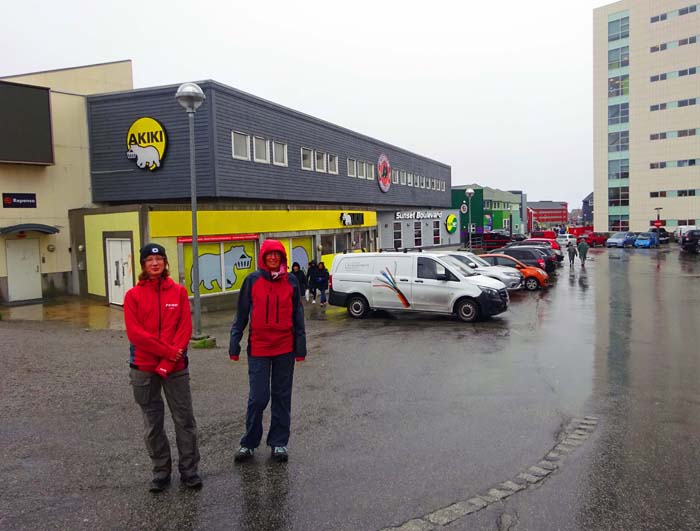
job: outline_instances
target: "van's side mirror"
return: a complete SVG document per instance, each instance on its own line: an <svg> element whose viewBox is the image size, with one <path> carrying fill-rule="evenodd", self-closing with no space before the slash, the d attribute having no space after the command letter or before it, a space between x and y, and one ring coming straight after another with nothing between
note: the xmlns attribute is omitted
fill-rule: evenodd
<svg viewBox="0 0 700 531"><path fill-rule="evenodd" d="M477 264L473 263L474 262L469 262L468 266L474 269L476 269L478 267Z"/></svg>
<svg viewBox="0 0 700 531"><path fill-rule="evenodd" d="M437 274L436 276L436 280L441 281L448 281L449 279L449 275L447 274Z"/></svg>

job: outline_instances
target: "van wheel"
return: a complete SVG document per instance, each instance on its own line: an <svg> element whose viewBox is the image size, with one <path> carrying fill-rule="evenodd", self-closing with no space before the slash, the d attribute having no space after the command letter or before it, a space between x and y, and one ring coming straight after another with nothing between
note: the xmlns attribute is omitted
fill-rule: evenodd
<svg viewBox="0 0 700 531"><path fill-rule="evenodd" d="M367 314L369 310L369 306L365 298L361 296L352 296L347 303L347 311L351 317L359 319L363 318Z"/></svg>
<svg viewBox="0 0 700 531"><path fill-rule="evenodd" d="M459 319L464 322L473 322L477 320L479 316L479 309L478 304L474 301L470 299L463 299L457 303L456 310L456 314Z"/></svg>
<svg viewBox="0 0 700 531"><path fill-rule="evenodd" d="M528 277L525 282L525 286L527 290L532 291L537 290L539 286L539 283L537 279L533 277Z"/></svg>

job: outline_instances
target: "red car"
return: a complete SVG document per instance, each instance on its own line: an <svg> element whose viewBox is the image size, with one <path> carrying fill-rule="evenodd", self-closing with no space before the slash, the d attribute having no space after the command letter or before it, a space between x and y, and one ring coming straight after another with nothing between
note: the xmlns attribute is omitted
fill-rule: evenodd
<svg viewBox="0 0 700 531"><path fill-rule="evenodd" d="M553 249L557 250L561 250L561 247L559 243L554 239L547 238L541 237L533 237L526 239L525 242L545 242L550 244L552 248Z"/></svg>
<svg viewBox="0 0 700 531"><path fill-rule="evenodd" d="M607 236L603 234L599 233L589 233L591 232L580 235L577 239L577 243L578 242L585 240L587 244L591 247L602 246L606 245Z"/></svg>

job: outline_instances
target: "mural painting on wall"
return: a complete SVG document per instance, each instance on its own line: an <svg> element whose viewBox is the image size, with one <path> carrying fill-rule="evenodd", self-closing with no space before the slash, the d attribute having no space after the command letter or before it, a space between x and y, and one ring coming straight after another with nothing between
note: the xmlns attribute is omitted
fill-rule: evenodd
<svg viewBox="0 0 700 531"><path fill-rule="evenodd" d="M255 242L251 241L210 243L199 245L199 264L200 294L214 293L240 289L245 277L255 269ZM192 249L190 244L183 247L186 276L186 286L191 295L194 291L192 283Z"/></svg>
<svg viewBox="0 0 700 531"><path fill-rule="evenodd" d="M291 263L298 262L302 270L307 271L308 269L308 264L312 256L312 237L305 237L303 238L292 238L292 258Z"/></svg>

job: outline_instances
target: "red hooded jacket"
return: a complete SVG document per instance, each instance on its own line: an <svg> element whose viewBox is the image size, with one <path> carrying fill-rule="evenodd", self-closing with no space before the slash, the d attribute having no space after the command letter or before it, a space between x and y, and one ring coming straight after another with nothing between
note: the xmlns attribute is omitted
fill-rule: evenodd
<svg viewBox="0 0 700 531"><path fill-rule="evenodd" d="M250 319L250 326L248 342L248 354L252 356L274 356L291 353L298 359L306 357L306 343L304 317L297 280L294 275L287 275L287 258L284 246L278 240L264 240L259 256L259 270L248 275L245 280L240 291L236 318L232 326L229 354L232 359L237 360L241 352L240 342L245 329ZM271 273L264 262L265 255L272 251L278 251L283 254L279 273Z"/></svg>
<svg viewBox="0 0 700 531"><path fill-rule="evenodd" d="M170 278L142 280L127 292L124 302L124 312L127 336L131 344L130 365L142 371L155 372L162 357L173 361L181 348L185 351L181 359L176 362L171 372L182 370L187 367L188 362L186 352L192 332L192 325L188 295L186 288L176 283Z"/></svg>

